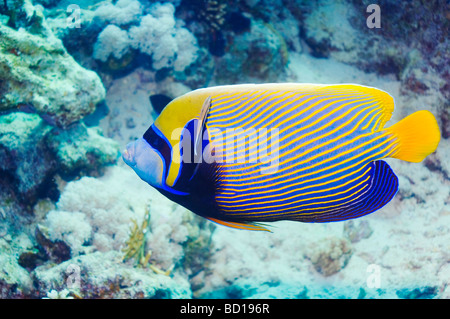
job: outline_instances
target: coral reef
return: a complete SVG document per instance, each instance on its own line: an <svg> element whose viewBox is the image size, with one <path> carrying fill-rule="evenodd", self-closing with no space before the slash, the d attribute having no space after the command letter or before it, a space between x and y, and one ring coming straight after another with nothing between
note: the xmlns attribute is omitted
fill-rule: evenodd
<svg viewBox="0 0 450 319"><path fill-rule="evenodd" d="M139 21L141 17L143 12L143 8L140 2L136 0L119 0L114 4L108 2L104 2L96 8L94 12L96 17L97 17L101 20L117 25L127 25L131 23Z"/></svg>
<svg viewBox="0 0 450 319"><path fill-rule="evenodd" d="M101 175L103 166L115 163L118 157L118 144L114 141L104 138L99 128L86 126L80 121L95 110L98 103L105 99L105 89L97 74L80 66L67 52L61 42L48 27L41 8L26 0L15 2L7 2L0 7L1 15L0 31L2 39L0 46L0 89L1 93L0 110L0 164L1 243L2 274L0 280L2 297L12 297L35 296L29 272L48 262L60 263L71 258L70 249L62 240L51 241L43 229L35 225L53 206L52 201L57 201L65 181L60 176L68 180L86 174ZM77 214L66 217L76 221Z"/></svg>
<svg viewBox="0 0 450 319"><path fill-rule="evenodd" d="M278 34L276 30L265 24L259 21L252 22L251 31L234 36L233 40L229 45L228 52L216 62L216 70L215 79L218 84L231 83L241 83L243 78L250 82L259 82L263 81L274 82L281 76L287 61L287 54L285 44L283 38Z"/></svg>
<svg viewBox="0 0 450 319"><path fill-rule="evenodd" d="M140 15L140 4L136 1L129 1L123 0L116 3L115 7L109 4L99 7L96 11L97 16L111 23L99 34L98 39L94 46L94 58L98 59L105 62L112 53L116 59L120 59L129 49L134 49L146 54L152 58L152 65L155 70L172 67L176 71L182 71L196 60L197 56L197 46L196 39L187 29L177 25L174 16L175 9L173 5L169 3L164 4L156 3L151 6L147 15L139 17L139 25L132 25L127 32L116 25L127 24L137 19L135 17Z"/></svg>
<svg viewBox="0 0 450 319"><path fill-rule="evenodd" d="M105 90L99 76L94 72L81 67L67 52L62 43L53 33L48 26L41 9L32 5L30 1L26 0L1 8L2 12L7 14L0 25L2 37L0 56L0 67L2 71L0 77L0 112L0 149L2 185L1 201L8 211L14 211L19 207L32 212L33 205L41 198L58 199L59 193L53 176L62 175L69 179L82 174L100 175L102 166L114 163L118 156L118 146L116 142L102 137L101 131L95 128L87 128L79 121L95 110L98 103L105 99Z"/></svg>
<svg viewBox="0 0 450 319"><path fill-rule="evenodd" d="M84 177L79 180L68 183L56 206L47 208L48 212L44 212L45 218L36 227L35 239L22 234L15 239L9 238L0 238L0 263L5 272L0 277L5 296L58 297L64 289L68 289L64 296L79 298L192 298L192 292L189 279L205 265L210 255L212 229L210 224L200 222L189 212L180 208L174 211L170 202L154 191L148 191L127 169L116 166L101 178ZM144 220L143 224L137 225L137 220ZM8 251L18 251L13 254L5 253ZM136 261L141 266L136 268Z"/></svg>
<svg viewBox="0 0 450 319"><path fill-rule="evenodd" d="M97 252L80 256L75 259L65 262L51 268L47 268L41 267L37 268L33 274L33 279L37 287L37 293L42 297L48 297L46 292L55 290L59 292L65 289L70 290L69 294L76 298L191 298L191 293L189 283L184 277L179 275L169 276L155 274L152 270L130 267L121 263L121 252L110 251L112 252L104 253Z"/></svg>
<svg viewBox="0 0 450 319"><path fill-rule="evenodd" d="M101 129L97 127L87 127L82 123L77 123L64 130L57 128L53 129L47 137L46 141L48 146L56 156L56 160L59 165L58 171L62 175L97 175L101 174L103 166L115 163L118 157L118 150L119 146L116 141L103 137L103 133Z"/></svg>
<svg viewBox="0 0 450 319"><path fill-rule="evenodd" d="M0 298L415 298L449 298L450 258L448 252L450 212L449 180L450 172L450 145L448 12L445 1L377 2L381 8L381 29L366 26L368 0L310 1L297 0L189 1L88 0L78 1L80 16L74 21L66 0L22 0L0 2L0 195ZM271 234L239 231L215 225L174 204L140 180L117 159L120 147L142 135L168 101L193 89L218 84L271 82L358 83L384 89L394 96L396 103L392 123L418 109L428 109L437 116L443 137L436 153L417 165L387 160L399 178L399 192L391 203L378 212L358 220L328 224L274 223Z"/></svg>
<svg viewBox="0 0 450 319"><path fill-rule="evenodd" d="M110 24L99 35L97 41L94 46L93 57L102 61L106 62L110 55L113 55L116 59L120 59L129 49L129 37L127 31L120 29L118 26Z"/></svg>
<svg viewBox="0 0 450 319"><path fill-rule="evenodd" d="M47 293L47 297L43 297L42 299L74 299L74 297L70 296L70 292L68 289L64 289L60 291L52 290Z"/></svg>
<svg viewBox="0 0 450 319"><path fill-rule="evenodd" d="M43 151L47 147L44 137L51 131L51 127L47 125L37 114L13 113L0 117L0 150L1 164L0 169L2 180L8 180L11 191L22 200L27 201L33 201L40 190L41 185L55 173L55 161L51 156L48 151Z"/></svg>
<svg viewBox="0 0 450 319"><path fill-rule="evenodd" d="M101 81L97 74L80 66L67 52L59 39L55 37L47 25L43 15L29 4L22 9L28 8L27 16L40 17L34 19L35 23L30 25L26 28L15 29L0 23L0 35L2 39L0 46L0 96L0 111L9 110L16 110L21 108L35 110L44 119L51 124L64 127L81 119L86 115L94 111L96 104L103 100L105 96L105 90ZM25 16L24 20L29 21Z"/></svg>
<svg viewBox="0 0 450 319"><path fill-rule="evenodd" d="M88 290L88 285L97 287L106 286L104 295L113 293L108 288L111 282L116 284L117 276L138 265L142 270L137 272L135 276L147 276L141 291L143 297L153 296L150 291L145 291L155 285L154 280L162 280L165 285L177 285L176 280L185 281L181 297L189 297L191 292L188 280L192 273L209 258L209 250L211 230L206 223L198 223L189 212L180 208L173 212L170 203L155 191L144 188L140 181L136 181L127 169L115 166L102 178L83 177L82 179L68 183L57 204L56 209L49 211L43 224L52 242L62 241L70 247L71 259L56 269L46 270L45 265L37 267L34 272L37 274L55 272L55 276L62 276L58 272L71 263L81 262L82 268L87 266L89 274L84 277L82 292L83 297L94 297L93 292ZM105 272L111 272L105 280L100 283L92 283L90 276L95 276L90 272L100 272L104 265L96 264L98 258L108 262ZM176 297L174 288L166 288L167 297ZM115 297L124 296L126 289L117 289ZM166 279L156 279L160 276L170 276ZM60 279L59 284L64 285L65 279ZM57 290L63 286L50 287ZM144 221L139 226L138 221ZM104 190L99 194L98 189ZM46 286L44 290L51 289Z"/></svg>
<svg viewBox="0 0 450 319"><path fill-rule="evenodd" d="M53 197L49 192L52 188L52 179L55 174L70 176L75 176L82 172L87 173L99 172L100 167L115 162L118 155L118 147L117 143L101 136L99 131L93 128L87 128L81 124L77 124L66 130L50 126L36 114L29 114L18 112L0 116L0 156L1 160L0 173L3 178L9 181L7 189L22 201L34 204L41 197Z"/></svg>
<svg viewBox="0 0 450 319"><path fill-rule="evenodd" d="M449 21L441 9L447 5L442 1L424 4L419 2L409 3L392 3L388 1L382 1L377 4L382 8L381 17L381 28L369 28L366 23L367 15L366 10L371 1L335 1L321 0L297 15L302 22L302 26L305 42L313 55L319 57L325 57L353 65L367 72L393 76L401 82L401 93L414 99L420 96L433 95L432 107L438 115L445 112L450 90L448 88L450 70L447 61L450 53L448 43ZM440 124L446 125L439 116Z"/></svg>
<svg viewBox="0 0 450 319"><path fill-rule="evenodd" d="M26 269L20 266L18 262L18 255L22 252L32 248L32 244L29 238L23 234L16 236L5 236L0 239L0 296L2 299L9 298L20 298L29 295L32 290L32 282Z"/></svg>

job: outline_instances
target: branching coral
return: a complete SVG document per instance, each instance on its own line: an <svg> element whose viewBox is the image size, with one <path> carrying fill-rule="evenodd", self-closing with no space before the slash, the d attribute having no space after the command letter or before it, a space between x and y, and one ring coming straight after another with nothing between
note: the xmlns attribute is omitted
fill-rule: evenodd
<svg viewBox="0 0 450 319"><path fill-rule="evenodd" d="M133 225L130 231L130 237L126 242L126 246L122 250L125 254L123 258L124 261L134 258L139 266L145 267L148 263L151 253L150 251L145 254L146 240L146 232L147 232L150 219L149 209L147 207L144 219L140 226L138 224L136 220L134 219L131 220Z"/></svg>
<svg viewBox="0 0 450 319"><path fill-rule="evenodd" d="M126 246L122 250L125 254L122 260L126 261L131 259L135 259L137 266L144 267L148 267L156 273L165 275L169 276L175 265L170 266L168 270L164 271L149 262L151 255L151 250L145 252L146 248L146 235L150 221L150 217L149 208L147 208L142 222L140 226L135 219L131 220L133 224L130 233L130 237L126 242Z"/></svg>
<svg viewBox="0 0 450 319"><path fill-rule="evenodd" d="M123 30L115 25L108 25L99 35L97 41L94 46L94 53L93 57L104 62L108 60L109 56L112 55L116 58L119 59L126 53L129 48L129 39L127 31Z"/></svg>
<svg viewBox="0 0 450 319"><path fill-rule="evenodd" d="M115 24L120 25L125 25L134 22L138 20L142 14L143 8L139 1L135 0L118 0L114 6L112 3L105 3L99 6L95 11L95 15L102 20L108 21Z"/></svg>
<svg viewBox="0 0 450 319"><path fill-rule="evenodd" d="M197 41L194 35L177 21L174 15L176 10L173 5L169 3L156 3L151 5L148 11L149 13L139 18L139 25L132 25L127 31L113 24L107 26L99 35L96 43L94 46L94 58L105 62L112 54L114 58L119 59L123 56L131 49L135 49L151 57L154 70L159 70L166 67L173 67L175 71L182 71L197 59L198 51ZM111 9L111 5L102 9L102 6L96 11L102 12L107 9ZM114 19L110 22L121 25L118 20ZM134 5L135 1L130 1L129 6ZM121 5L125 6L125 1L121 1ZM130 22L137 19L130 18ZM138 11L133 11L135 15Z"/></svg>
<svg viewBox="0 0 450 319"><path fill-rule="evenodd" d="M199 15L201 19L205 20L212 28L216 30L220 30L225 21L226 10L227 6L226 3L221 3L221 1L213 0L205 0L202 7L202 10L199 11Z"/></svg>

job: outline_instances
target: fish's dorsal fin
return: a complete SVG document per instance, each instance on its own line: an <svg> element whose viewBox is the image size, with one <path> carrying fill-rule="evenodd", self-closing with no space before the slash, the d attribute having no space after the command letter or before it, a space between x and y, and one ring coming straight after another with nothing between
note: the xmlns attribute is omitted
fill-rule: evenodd
<svg viewBox="0 0 450 319"><path fill-rule="evenodd" d="M208 96L204 102L200 113L198 121L194 138L194 155L196 158L200 155L202 150L201 149L202 143L201 145L203 131L205 127L206 119L211 106L211 96Z"/></svg>
<svg viewBox="0 0 450 319"><path fill-rule="evenodd" d="M237 222L225 221L210 217L205 218L209 220L220 225L232 228L245 230L258 231L262 231L273 232L267 228L262 226L262 224L258 223L243 223Z"/></svg>
<svg viewBox="0 0 450 319"><path fill-rule="evenodd" d="M343 93L349 93L353 92L356 94L363 94L367 95L371 97L375 103L381 107L381 111L375 116L374 121L371 122L372 130L381 130L384 126L390 119L394 110L394 98L388 93L382 90L375 88L361 85L353 84L338 84L334 85L326 85L318 89L325 91L329 90L338 92Z"/></svg>

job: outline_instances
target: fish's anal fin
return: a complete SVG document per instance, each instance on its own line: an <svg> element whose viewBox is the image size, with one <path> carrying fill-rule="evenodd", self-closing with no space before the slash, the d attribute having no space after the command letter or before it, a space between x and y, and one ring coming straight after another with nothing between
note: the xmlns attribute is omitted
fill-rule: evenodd
<svg viewBox="0 0 450 319"><path fill-rule="evenodd" d="M258 223L243 223L227 221L220 220L215 218L207 217L205 218L209 220L220 225L232 228L245 230L256 231L263 231L272 232L272 231L262 226Z"/></svg>
<svg viewBox="0 0 450 319"><path fill-rule="evenodd" d="M395 136L397 143L397 149L391 157L410 162L421 162L427 156L436 150L440 140L440 133L438 125L434 115L430 112L425 110L421 110L410 115L388 128L386 130Z"/></svg>
<svg viewBox="0 0 450 319"><path fill-rule="evenodd" d="M351 200L343 206L327 212L318 214L313 217L314 218L306 221L311 222L329 222L342 221L361 217L376 211L389 203L398 191L398 179L397 177L387 163L381 160L377 160L369 164L372 168L370 172L371 178L369 185L365 192Z"/></svg>

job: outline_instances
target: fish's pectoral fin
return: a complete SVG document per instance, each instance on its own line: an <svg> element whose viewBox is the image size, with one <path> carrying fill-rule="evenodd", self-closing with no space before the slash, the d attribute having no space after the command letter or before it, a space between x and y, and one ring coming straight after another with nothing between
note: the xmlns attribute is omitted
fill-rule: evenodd
<svg viewBox="0 0 450 319"><path fill-rule="evenodd" d="M220 220L215 218L207 217L205 218L209 220L220 225L237 229L247 230L256 231L262 231L273 232L267 228L263 227L262 224L258 223L243 223L227 221Z"/></svg>
<svg viewBox="0 0 450 319"><path fill-rule="evenodd" d="M199 117L195 132L193 141L194 155L194 162L196 165L193 173L191 179L197 174L199 168L202 161L202 146L203 132L205 128L206 120L208 114L211 106L211 96L208 96L205 100L202 107Z"/></svg>
<svg viewBox="0 0 450 319"><path fill-rule="evenodd" d="M196 130L194 138L194 155L197 156L201 154L202 148L202 142L201 144L203 131L204 130L207 116L209 112L211 105L211 96L208 96L204 102L200 113Z"/></svg>

